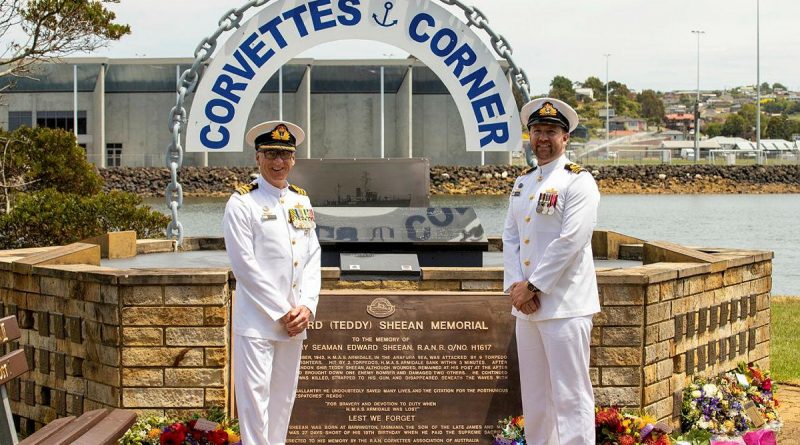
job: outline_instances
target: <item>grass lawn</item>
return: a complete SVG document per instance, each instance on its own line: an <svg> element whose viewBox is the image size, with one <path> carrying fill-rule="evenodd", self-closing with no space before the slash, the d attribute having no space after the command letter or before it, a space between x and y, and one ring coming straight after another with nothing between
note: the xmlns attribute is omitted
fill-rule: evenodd
<svg viewBox="0 0 800 445"><path fill-rule="evenodd" d="M776 381L800 383L800 298L792 297L772 297L771 302L771 374Z"/></svg>

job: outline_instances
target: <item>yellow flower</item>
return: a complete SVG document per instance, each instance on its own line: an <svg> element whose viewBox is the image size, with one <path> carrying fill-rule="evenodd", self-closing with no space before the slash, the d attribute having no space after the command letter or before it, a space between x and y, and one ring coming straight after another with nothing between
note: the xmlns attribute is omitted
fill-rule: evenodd
<svg viewBox="0 0 800 445"><path fill-rule="evenodd" d="M148 433L148 438L151 439L155 439L159 438L162 432L161 429L157 428L152 428Z"/></svg>
<svg viewBox="0 0 800 445"><path fill-rule="evenodd" d="M729 432L734 430L734 424L732 420L726 420L724 423L724 427L726 432Z"/></svg>
<svg viewBox="0 0 800 445"><path fill-rule="evenodd" d="M235 443L240 441L241 440L239 435L232 430L231 429L227 429L225 430L228 434L228 442L231 443Z"/></svg>
<svg viewBox="0 0 800 445"><path fill-rule="evenodd" d="M524 428L524 417L522 416L518 416L514 419L514 423L519 426L519 427Z"/></svg>

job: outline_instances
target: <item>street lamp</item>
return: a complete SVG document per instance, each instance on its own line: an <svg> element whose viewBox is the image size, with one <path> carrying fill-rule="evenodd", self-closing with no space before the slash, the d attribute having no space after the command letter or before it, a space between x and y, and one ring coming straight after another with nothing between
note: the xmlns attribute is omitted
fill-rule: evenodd
<svg viewBox="0 0 800 445"><path fill-rule="evenodd" d="M610 140L609 121L609 77L608 73L609 61L610 53L604 54L606 58L606 119L606 153L609 149Z"/></svg>
<svg viewBox="0 0 800 445"><path fill-rule="evenodd" d="M697 91L695 109L695 137L694 152L695 164L699 163L700 156L699 143L699 139L700 113L699 109L700 97L700 35L706 33L701 30L692 30L691 32L697 35Z"/></svg>
<svg viewBox="0 0 800 445"><path fill-rule="evenodd" d="M761 87L760 80L760 0L757 0L757 83L756 87L757 91L756 112L756 149L761 151L761 147L760 143L761 139L760 135L761 131L761 119L760 104L761 100L760 87Z"/></svg>

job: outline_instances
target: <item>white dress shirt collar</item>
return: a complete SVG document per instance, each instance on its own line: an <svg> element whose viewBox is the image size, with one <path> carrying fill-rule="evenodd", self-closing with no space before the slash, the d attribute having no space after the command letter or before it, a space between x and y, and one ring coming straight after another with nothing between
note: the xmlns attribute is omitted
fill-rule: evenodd
<svg viewBox="0 0 800 445"><path fill-rule="evenodd" d="M288 191L288 182L286 187L278 188L271 184L262 177L264 176L258 176L257 180L259 187L259 189L263 189L268 195L276 197L281 197L285 196Z"/></svg>

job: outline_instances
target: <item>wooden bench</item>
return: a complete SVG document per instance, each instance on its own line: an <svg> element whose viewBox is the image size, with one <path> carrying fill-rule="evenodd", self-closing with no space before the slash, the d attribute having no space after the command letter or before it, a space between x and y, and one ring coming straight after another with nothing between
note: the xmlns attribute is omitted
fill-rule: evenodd
<svg viewBox="0 0 800 445"><path fill-rule="evenodd" d="M84 445L115 445L136 420L136 415L133 411L110 408L89 411L77 418L73 416L57 419L49 423L33 434L20 442L18 439L5 386L7 382L28 371L27 360L23 350L16 350L0 358L0 398L2 402L0 409L0 443L4 445L65 445L69 444ZM0 319L0 346L18 339L22 336L15 316L10 316Z"/></svg>

